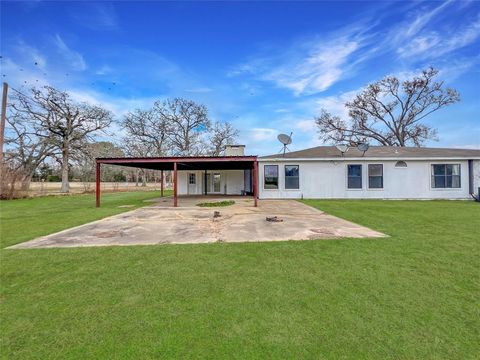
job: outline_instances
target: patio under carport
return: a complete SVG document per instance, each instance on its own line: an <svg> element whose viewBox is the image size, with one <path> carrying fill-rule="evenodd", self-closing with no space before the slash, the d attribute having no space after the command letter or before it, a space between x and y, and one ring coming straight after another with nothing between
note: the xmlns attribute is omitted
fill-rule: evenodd
<svg viewBox="0 0 480 360"><path fill-rule="evenodd" d="M163 198L164 175L164 171L173 171L173 177L174 207L178 207L178 171L187 170L201 170L205 172L213 170L252 170L253 174L252 178L253 188L254 206L257 207L258 203L258 181L257 177L258 169L257 156L225 156L221 157L144 157L116 158L96 158L96 206L100 208L101 200L101 164L115 165L138 168L153 170L159 170L161 173L161 195Z"/></svg>

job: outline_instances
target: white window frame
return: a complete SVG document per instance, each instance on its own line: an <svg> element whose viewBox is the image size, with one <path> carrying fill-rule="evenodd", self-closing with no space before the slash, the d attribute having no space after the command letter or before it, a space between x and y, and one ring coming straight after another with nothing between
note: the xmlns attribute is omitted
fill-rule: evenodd
<svg viewBox="0 0 480 360"><path fill-rule="evenodd" d="M435 191L461 191L463 190L462 177L462 163L450 161L445 161L441 162L435 161L437 162L430 162L429 165L430 170L429 171L430 176L429 177L429 184L430 190ZM433 165L459 165L460 169L459 168L460 174L460 187L453 187L449 188L447 187L441 188L433 187L432 184L433 169Z"/></svg>
<svg viewBox="0 0 480 360"><path fill-rule="evenodd" d="M384 169L385 167L383 163L371 163L367 164L367 174L366 185L368 190L373 191L383 191L385 186L385 174ZM369 166L372 165L381 165L382 167L382 187L380 188L371 188L369 179L370 177Z"/></svg>
<svg viewBox="0 0 480 360"><path fill-rule="evenodd" d="M300 191L300 165L298 164L285 164L283 168L283 187L285 191ZM292 189L288 188L287 190L286 185L286 171L285 171L287 166L297 166L298 168L298 188Z"/></svg>
<svg viewBox="0 0 480 360"><path fill-rule="evenodd" d="M188 185L196 185L196 178L197 178L195 173L189 173L188 176ZM194 182L193 183L191 182L192 176L193 175Z"/></svg>
<svg viewBox="0 0 480 360"><path fill-rule="evenodd" d="M345 166L345 184L347 191L363 191L364 189L364 176L363 165L365 164L353 163L347 163ZM360 175L361 181L361 187L359 188L349 188L348 184L348 180L349 176L348 173L348 169L349 165L359 165L361 168L361 177Z"/></svg>
<svg viewBox="0 0 480 360"><path fill-rule="evenodd" d="M280 166L277 164L264 164L262 170L262 186L263 190L268 191L279 191L280 189ZM276 166L277 168L277 187L278 188L274 189L265 188L265 173L266 175L265 168L267 166Z"/></svg>

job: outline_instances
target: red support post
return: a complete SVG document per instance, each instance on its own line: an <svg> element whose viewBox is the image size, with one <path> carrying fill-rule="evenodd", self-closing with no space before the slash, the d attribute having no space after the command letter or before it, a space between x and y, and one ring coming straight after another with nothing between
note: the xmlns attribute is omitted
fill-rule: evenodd
<svg viewBox="0 0 480 360"><path fill-rule="evenodd" d="M257 207L258 205L258 165L257 160L254 161L253 174L253 184L254 202L254 206Z"/></svg>
<svg viewBox="0 0 480 360"><path fill-rule="evenodd" d="M174 207L177 207L177 162L174 162L174 196Z"/></svg>
<svg viewBox="0 0 480 360"><path fill-rule="evenodd" d="M164 179L163 170L161 170L161 197L165 196L164 195Z"/></svg>
<svg viewBox="0 0 480 360"><path fill-rule="evenodd" d="M101 177L100 179L101 174L100 169L101 171L100 165L101 165L97 160L96 165L96 207L100 207L100 195L101 190L100 187L100 183Z"/></svg>

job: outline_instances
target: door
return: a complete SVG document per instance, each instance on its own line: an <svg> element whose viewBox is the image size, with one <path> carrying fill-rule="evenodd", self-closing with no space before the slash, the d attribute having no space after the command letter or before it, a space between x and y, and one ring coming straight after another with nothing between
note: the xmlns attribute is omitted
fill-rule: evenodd
<svg viewBox="0 0 480 360"><path fill-rule="evenodd" d="M188 184L188 188L187 191L189 195L195 195L196 193L196 174L194 173L189 173L188 176L187 180Z"/></svg>
<svg viewBox="0 0 480 360"><path fill-rule="evenodd" d="M213 193L220 193L221 191L221 177L220 173L214 173L213 176Z"/></svg>

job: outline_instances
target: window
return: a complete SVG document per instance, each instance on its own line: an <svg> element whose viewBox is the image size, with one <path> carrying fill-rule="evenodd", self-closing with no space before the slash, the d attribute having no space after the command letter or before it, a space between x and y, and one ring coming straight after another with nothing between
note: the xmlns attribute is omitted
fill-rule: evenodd
<svg viewBox="0 0 480 360"><path fill-rule="evenodd" d="M348 176L348 189L361 189L362 187L362 165L349 165L347 166Z"/></svg>
<svg viewBox="0 0 480 360"><path fill-rule="evenodd" d="M265 165L264 168L264 189L278 189L278 165Z"/></svg>
<svg viewBox="0 0 480 360"><path fill-rule="evenodd" d="M407 163L404 161L397 161L395 165L396 168L405 168L407 167Z"/></svg>
<svg viewBox="0 0 480 360"><path fill-rule="evenodd" d="M432 164L432 188L460 188L461 179L460 176L460 164Z"/></svg>
<svg viewBox="0 0 480 360"><path fill-rule="evenodd" d="M189 176L189 184L191 185L195 185L196 183L196 174L194 173L190 173Z"/></svg>
<svg viewBox="0 0 480 360"><path fill-rule="evenodd" d="M297 165L285 165L285 189L299 189L299 166Z"/></svg>
<svg viewBox="0 0 480 360"><path fill-rule="evenodd" d="M369 164L368 167L368 185L370 189L382 189L383 187L383 164Z"/></svg>

